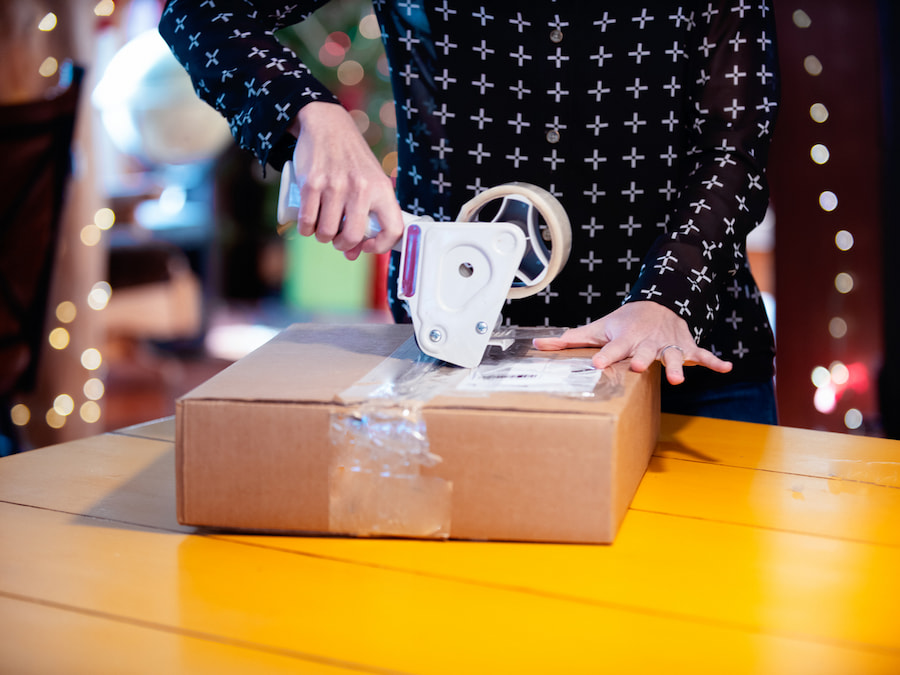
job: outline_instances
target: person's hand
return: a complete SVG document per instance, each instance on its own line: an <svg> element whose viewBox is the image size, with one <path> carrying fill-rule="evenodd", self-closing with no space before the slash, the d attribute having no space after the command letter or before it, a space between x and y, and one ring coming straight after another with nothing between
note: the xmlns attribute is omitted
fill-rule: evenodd
<svg viewBox="0 0 900 675"><path fill-rule="evenodd" d="M651 301L640 301L623 305L604 317L587 325L567 330L558 338L538 338L533 341L538 350L552 351L570 348L601 347L591 360L596 368L604 368L618 361L629 359L631 370L642 373L657 359L664 366L669 384L681 384L684 380L683 366L700 365L721 373L731 371L732 364L719 358L711 352L697 346L685 321L667 307Z"/></svg>
<svg viewBox="0 0 900 675"><path fill-rule="evenodd" d="M330 242L350 260L356 259L362 252L381 253L389 251L402 235L403 221L390 178L386 175L347 111L336 103L314 102L302 107L289 130L298 138L292 160L300 189L301 206L298 216L298 230L302 236L315 236L319 242ZM378 221L381 231L374 238L364 239L370 214Z"/></svg>

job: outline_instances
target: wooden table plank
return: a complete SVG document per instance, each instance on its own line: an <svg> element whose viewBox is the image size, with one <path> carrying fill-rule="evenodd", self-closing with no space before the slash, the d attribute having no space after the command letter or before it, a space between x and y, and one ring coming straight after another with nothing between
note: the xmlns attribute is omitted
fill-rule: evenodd
<svg viewBox="0 0 900 675"><path fill-rule="evenodd" d="M368 669L347 669L338 665L315 662L297 655L268 651L260 646L226 642L213 635L190 635L168 626L155 626L143 621L125 620L119 617L13 598L0 596L0 671L20 675L46 675L51 672L69 675L96 675L100 673L142 673L153 674L190 673L194 675L227 675L241 673L343 675L379 672Z"/></svg>
<svg viewBox="0 0 900 675"><path fill-rule="evenodd" d="M870 438L786 427L734 422L714 419L663 414L661 418L660 443L655 454L659 456L761 470L848 481L863 482L900 488L900 442L888 439Z"/></svg>
<svg viewBox="0 0 900 675"><path fill-rule="evenodd" d="M175 440L175 419L173 415L168 417L162 418L134 425L117 430L111 433L123 435L174 442Z"/></svg>
<svg viewBox="0 0 900 675"><path fill-rule="evenodd" d="M0 501L34 506L129 523L192 533L195 528L178 525L176 514L174 446L169 442L112 434L104 434L3 458L0 462Z"/></svg>
<svg viewBox="0 0 900 675"><path fill-rule="evenodd" d="M800 673L895 672L900 666L900 651L837 639L808 638L791 618L765 614L791 610L788 604L768 606L766 587L745 590L746 570L731 568L737 557L721 556L718 574L694 589L696 595L720 593L719 584L730 580L735 604L744 605L749 619L740 621L689 619L690 604L673 613L663 605L644 609L618 605L615 597L592 601L549 594L534 587L496 587L247 545L221 539L123 527L47 510L0 504L0 592L19 597L186 632L205 635L358 668L378 668L414 673L506 672L590 672L601 666L611 672L771 672L773 668ZM878 599L870 595L854 605L841 597L827 599L839 610L820 622L851 623L867 611L873 625L882 618ZM592 578L608 592L622 583L637 589L646 581L657 591L663 586L636 569L623 578L607 577L601 568ZM483 550L487 566L496 551L517 549L515 545L457 544L477 556ZM648 559L673 544L677 534L655 546L646 534L642 537ZM746 620L787 627L784 634L753 630ZM876 579L889 560L873 560L870 569ZM437 551L455 544L405 542ZM787 579L770 587L772 597L789 584ZM613 554L619 548L594 546L592 551ZM564 563L553 574L564 577L570 573ZM639 514L648 520L664 518L653 514ZM709 523L681 519L702 528ZM735 526L719 526L724 529L749 531Z"/></svg>
<svg viewBox="0 0 900 675"><path fill-rule="evenodd" d="M430 546L425 542L257 537L227 537L246 543L450 579L539 593L578 601L602 604L739 627L749 631L858 644L900 652L900 633L897 629L900 583L894 570L900 569L900 549L650 513L630 512L613 547L449 542Z"/></svg>
<svg viewBox="0 0 900 675"><path fill-rule="evenodd" d="M900 528L896 525L900 514L900 489L871 483L778 472L773 470L761 471L731 466L654 457L631 504L633 509L716 520L758 527L813 534L834 538L900 547Z"/></svg>

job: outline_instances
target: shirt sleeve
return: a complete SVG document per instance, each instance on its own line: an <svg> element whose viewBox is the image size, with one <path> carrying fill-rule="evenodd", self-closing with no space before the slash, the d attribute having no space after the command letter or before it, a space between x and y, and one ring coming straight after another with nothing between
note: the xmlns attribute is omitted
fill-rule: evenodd
<svg viewBox="0 0 900 675"><path fill-rule="evenodd" d="M290 158L295 140L286 130L291 120L303 106L313 101L338 102L337 98L318 80L290 49L282 45L274 35L278 29L304 21L324 0L309 0L289 3L265 0L168 0L160 21L159 32L169 45L174 55L190 75L197 94L228 120L232 133L240 146L253 152L264 165L268 162L279 168L284 161Z"/></svg>
<svg viewBox="0 0 900 675"><path fill-rule="evenodd" d="M642 270L625 301L652 300L671 308L688 322L696 340L700 341L713 322L719 303L718 290L745 265L745 237L764 217L769 200L765 169L779 98L778 71L773 10L768 0L750 4L742 0L719 0L695 17L697 37L687 70L690 90L689 131L690 139L685 178L663 234L654 243L643 262Z"/></svg>

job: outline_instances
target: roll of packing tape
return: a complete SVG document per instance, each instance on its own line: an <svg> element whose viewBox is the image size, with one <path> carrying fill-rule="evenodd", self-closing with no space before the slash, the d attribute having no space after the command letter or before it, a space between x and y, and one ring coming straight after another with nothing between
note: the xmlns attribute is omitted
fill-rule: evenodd
<svg viewBox="0 0 900 675"><path fill-rule="evenodd" d="M457 220L464 222L476 222L480 213L491 201L502 200L499 212L491 218L493 222L506 221L514 222L523 228L530 244L520 268L519 283L511 288L507 298L514 299L528 297L538 293L549 285L558 275L566 263L571 251L572 235L570 221L560 202L548 191L532 184L520 182L511 182L487 189L461 207ZM535 216L541 216L549 236L550 247L545 243L543 234Z"/></svg>

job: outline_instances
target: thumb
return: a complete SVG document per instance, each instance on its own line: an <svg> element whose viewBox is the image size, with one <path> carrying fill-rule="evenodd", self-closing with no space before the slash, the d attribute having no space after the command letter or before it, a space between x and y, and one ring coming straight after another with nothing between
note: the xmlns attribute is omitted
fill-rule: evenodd
<svg viewBox="0 0 900 675"><path fill-rule="evenodd" d="M546 337L544 338L535 338L533 341L533 345L537 350L544 351L556 351L565 349L568 346L566 341L561 337Z"/></svg>
<svg viewBox="0 0 900 675"><path fill-rule="evenodd" d="M551 351L573 348L600 346L600 342L593 338L589 330L588 326L581 326L576 328L567 329L563 334L558 337L536 338L532 341L537 350Z"/></svg>

